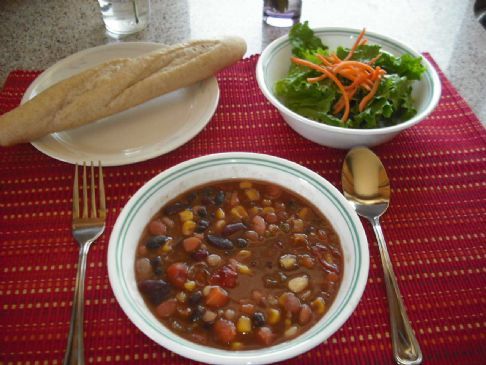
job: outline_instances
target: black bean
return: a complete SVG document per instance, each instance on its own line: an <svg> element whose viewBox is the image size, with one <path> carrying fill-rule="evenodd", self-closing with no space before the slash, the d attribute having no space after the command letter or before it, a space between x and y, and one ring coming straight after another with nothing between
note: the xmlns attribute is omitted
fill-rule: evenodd
<svg viewBox="0 0 486 365"><path fill-rule="evenodd" d="M230 249L234 249L234 245L231 240L219 236L213 235L207 235L207 240L209 244L216 248L224 250Z"/></svg>
<svg viewBox="0 0 486 365"><path fill-rule="evenodd" d="M240 222L236 223L232 223L225 226L223 231L223 235L225 236L229 236L239 231L247 229L246 225Z"/></svg>
<svg viewBox="0 0 486 365"><path fill-rule="evenodd" d="M218 191L216 195L214 200L215 204L219 206L220 205L224 202L225 196L225 195L224 191L220 191L222 190Z"/></svg>
<svg viewBox="0 0 486 365"><path fill-rule="evenodd" d="M160 235L156 235L158 236L153 236L149 238L145 245L148 249L157 249L163 246L170 238L166 236Z"/></svg>
<svg viewBox="0 0 486 365"><path fill-rule="evenodd" d="M161 256L157 256L150 259L151 266L152 265L155 269L156 268L161 264Z"/></svg>
<svg viewBox="0 0 486 365"><path fill-rule="evenodd" d="M154 270L155 275L159 276L163 274L164 270L160 267L156 267Z"/></svg>
<svg viewBox="0 0 486 365"><path fill-rule="evenodd" d="M209 227L210 223L209 221L204 219L200 219L197 225L195 230L197 233L201 233L203 232Z"/></svg>
<svg viewBox="0 0 486 365"><path fill-rule="evenodd" d="M191 322L196 322L200 320L204 314L205 313L205 309L203 306L199 305L192 311L192 312L189 319L190 319Z"/></svg>
<svg viewBox="0 0 486 365"><path fill-rule="evenodd" d="M139 284L139 289L153 305L158 305L167 298L170 293L171 289L169 284L163 280L159 279L160 280L146 280Z"/></svg>
<svg viewBox="0 0 486 365"><path fill-rule="evenodd" d="M201 218L206 218L208 214L207 211L206 207L202 206L200 206L197 211L196 214Z"/></svg>
<svg viewBox="0 0 486 365"><path fill-rule="evenodd" d="M266 321L265 318L264 314L260 312L255 312L252 317L253 323L255 326L256 327L260 327L264 326Z"/></svg>
<svg viewBox="0 0 486 365"><path fill-rule="evenodd" d="M244 248L248 246L248 241L246 239L242 238L238 238L236 241L236 245L240 248Z"/></svg>
<svg viewBox="0 0 486 365"><path fill-rule="evenodd" d="M166 208L165 206L164 213L167 215L172 215L180 212L188 208L188 204L180 202L176 202L176 203L169 205Z"/></svg>
<svg viewBox="0 0 486 365"><path fill-rule="evenodd" d="M214 197L215 193L213 189L209 188L204 190L203 189L201 200L202 204L213 205L215 204Z"/></svg>
<svg viewBox="0 0 486 365"><path fill-rule="evenodd" d="M188 298L188 303L189 305L194 306L200 303L203 297L202 293L200 291L196 291L196 292L190 294Z"/></svg>

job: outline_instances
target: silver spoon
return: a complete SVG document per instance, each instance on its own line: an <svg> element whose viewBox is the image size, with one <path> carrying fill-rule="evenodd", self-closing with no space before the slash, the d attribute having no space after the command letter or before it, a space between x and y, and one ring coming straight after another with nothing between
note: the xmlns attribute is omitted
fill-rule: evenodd
<svg viewBox="0 0 486 365"><path fill-rule="evenodd" d="M377 240L383 267L390 314L391 332L394 357L398 365L413 365L422 363L423 356L408 319L392 266L383 234L380 224L379 217L388 209L390 198L390 183L386 171L379 158L370 150L364 147L357 147L350 150L345 158L342 171L342 186L345 196L359 215L365 218L372 224Z"/></svg>

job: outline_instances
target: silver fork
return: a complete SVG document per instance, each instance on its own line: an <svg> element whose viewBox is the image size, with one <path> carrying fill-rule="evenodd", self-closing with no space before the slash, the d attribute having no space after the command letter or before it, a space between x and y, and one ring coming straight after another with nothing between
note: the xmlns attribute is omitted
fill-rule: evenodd
<svg viewBox="0 0 486 365"><path fill-rule="evenodd" d="M96 208L95 179L95 173L93 164L91 161L90 196L90 205L88 201L87 174L86 163L83 163L82 193L83 209L80 216L80 205L78 175L78 166L76 163L73 190L72 232L75 239L78 243L80 247L75 287L71 320L67 347L64 359L64 365L69 365L73 364L84 365L83 325L84 307L84 287L86 270L87 256L90 246L103 232L105 228L106 213L105 196L102 167L99 162L98 186L99 198L99 209Z"/></svg>

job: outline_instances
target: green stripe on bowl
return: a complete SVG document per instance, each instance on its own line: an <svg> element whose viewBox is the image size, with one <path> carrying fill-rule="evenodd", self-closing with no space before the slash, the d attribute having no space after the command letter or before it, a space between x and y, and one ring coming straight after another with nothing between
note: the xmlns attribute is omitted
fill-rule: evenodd
<svg viewBox="0 0 486 365"><path fill-rule="evenodd" d="M145 192L133 205L121 225L121 232L116 242L115 263L116 271L121 283L122 293L132 310L144 323L158 334L181 345L199 348L202 353L208 348L186 340L173 333L162 324L157 322L138 306L134 304L134 299L129 293L126 274L122 269L122 259L127 241L126 237L129 227L145 202L171 182L193 172L209 167L225 165L259 165L282 171L303 179L327 197L344 217L348 229L351 234L353 246L356 254L355 265L352 272L350 290L338 305L337 310L324 322L309 329L292 342L295 347L295 341L302 342L314 336L332 323L342 312L349 303L352 295L355 291L361 269L361 262L362 254L359 239L358 229L354 223L348 211L326 186L316 178L294 167L279 162L267 160L255 157L222 157L181 167L164 176ZM267 353L280 351L288 347L288 343L282 343L266 350ZM226 355L233 352L211 348L211 354ZM252 350L244 352L250 354Z"/></svg>

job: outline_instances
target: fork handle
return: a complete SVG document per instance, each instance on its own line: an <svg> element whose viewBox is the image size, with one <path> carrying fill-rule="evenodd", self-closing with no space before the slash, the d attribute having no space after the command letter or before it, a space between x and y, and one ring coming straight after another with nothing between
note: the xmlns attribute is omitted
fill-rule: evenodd
<svg viewBox="0 0 486 365"><path fill-rule="evenodd" d="M373 227L378 243L384 273L390 316L392 344L396 363L400 365L417 365L422 364L423 356L420 347L410 324L392 266L391 260L389 256L385 240L378 217L374 217L373 219L369 219Z"/></svg>
<svg viewBox="0 0 486 365"><path fill-rule="evenodd" d="M81 246L79 253L77 272L74 294L72 312L67 347L63 363L65 365L84 365L84 346L83 339L84 297L85 276L86 272L87 256L91 241Z"/></svg>

